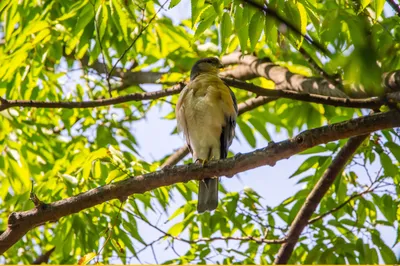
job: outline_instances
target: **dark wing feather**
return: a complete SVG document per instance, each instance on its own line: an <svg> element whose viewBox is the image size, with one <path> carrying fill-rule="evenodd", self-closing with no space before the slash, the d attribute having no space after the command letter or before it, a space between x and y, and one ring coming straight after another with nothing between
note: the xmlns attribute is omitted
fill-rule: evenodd
<svg viewBox="0 0 400 266"><path fill-rule="evenodd" d="M227 158L229 148L232 143L235 133L236 120L236 116L229 116L225 116L225 120L226 124L222 129L221 135L220 138L220 159L224 159ZM227 86L228 88L233 101L235 111L237 116L238 111L237 102L237 101L235 96L231 89Z"/></svg>

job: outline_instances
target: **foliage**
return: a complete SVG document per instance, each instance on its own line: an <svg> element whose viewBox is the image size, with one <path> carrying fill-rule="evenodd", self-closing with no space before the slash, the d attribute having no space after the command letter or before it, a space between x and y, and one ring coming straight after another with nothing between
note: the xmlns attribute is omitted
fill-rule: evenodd
<svg viewBox="0 0 400 266"><path fill-rule="evenodd" d="M190 68L199 57L228 55L238 49L246 53L255 53L304 76L321 76L308 57L326 72L326 76L340 76L346 93L351 92L351 84L361 85L369 95L382 95L381 74L400 69L400 17L392 14L382 0L362 1L268 0L268 7L295 27L296 31L247 3L238 0L190 1L190 18L176 22L158 11L163 8L172 9L181 6L180 0L162 1L83 0L79 1L23 0L19 1L3 0L0 4L0 96L8 100L73 101L108 98L110 89L114 97L150 90L133 78L129 81L129 73L141 72L144 77L149 71L160 73L160 78L149 82L164 88L188 79ZM303 185L295 194L276 206L270 206L257 188L247 188L241 191L229 191L223 186L219 187L222 197L217 211L200 215L195 211L197 182L181 183L130 196L124 204L118 201L106 202L32 230L4 254L1 263L30 263L45 251L55 247L48 262L58 264L132 262L142 262L142 254L154 249L160 252L168 245L171 260L158 263L211 263L237 264L272 263L281 245L255 241L247 237L270 240L283 238L307 196L345 142L338 141L313 148L303 153L304 163L289 176ZM33 209L34 205L29 199L33 179L34 192L41 201L49 203L136 175L156 171L173 151L159 160L147 161L140 155L144 149L136 139L134 128L153 110L168 110L159 114L175 123L174 106L178 96L174 95L150 101L138 101L88 109L11 108L0 112L0 232L6 230L8 216L11 212ZM391 227L397 233L396 244L400 237L398 196L400 149L398 131L391 129L374 134L363 145L321 202L312 222L303 233L289 263L353 264L399 263L393 246L382 238L379 226ZM270 141L278 131L290 137L299 131L353 118L369 112L364 109L343 108L284 99L279 99L239 116L237 130L251 147L257 148L261 139ZM251 92L233 88L239 103L255 96ZM250 81L270 89L275 86L263 78L258 77ZM323 52L304 37L308 36L328 51ZM166 222L163 226L158 223L158 216ZM372 175L370 167L381 170Z"/></svg>

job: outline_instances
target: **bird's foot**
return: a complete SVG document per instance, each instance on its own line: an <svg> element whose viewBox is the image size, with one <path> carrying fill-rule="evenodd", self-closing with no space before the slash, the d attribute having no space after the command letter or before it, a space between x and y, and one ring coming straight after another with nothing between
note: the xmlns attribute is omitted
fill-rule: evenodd
<svg viewBox="0 0 400 266"><path fill-rule="evenodd" d="M204 166L208 161L207 159L203 160L204 159L196 159L195 163L198 163L202 164L203 168Z"/></svg>
<svg viewBox="0 0 400 266"><path fill-rule="evenodd" d="M35 180L31 179L32 186L30 194L30 199L34 204L36 208L42 207L46 207L46 203L42 202L37 196L34 192L34 181Z"/></svg>

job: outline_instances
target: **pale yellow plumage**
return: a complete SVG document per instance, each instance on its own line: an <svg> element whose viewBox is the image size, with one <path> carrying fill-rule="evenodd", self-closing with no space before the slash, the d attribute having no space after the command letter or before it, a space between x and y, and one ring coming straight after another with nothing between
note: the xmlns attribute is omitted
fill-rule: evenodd
<svg viewBox="0 0 400 266"><path fill-rule="evenodd" d="M192 79L181 93L176 108L176 115L179 129L183 132L187 143L192 153L194 161L206 161L212 159L219 160L217 159L226 158L228 148L232 141L237 113L237 109L236 102L233 95L230 90L218 76L218 72L215 66L219 61L209 63L206 58L202 61L198 61L202 64L197 63L197 68L192 69ZM212 181L207 179L200 184L198 212L215 209L218 203L218 197L217 192L218 180Z"/></svg>

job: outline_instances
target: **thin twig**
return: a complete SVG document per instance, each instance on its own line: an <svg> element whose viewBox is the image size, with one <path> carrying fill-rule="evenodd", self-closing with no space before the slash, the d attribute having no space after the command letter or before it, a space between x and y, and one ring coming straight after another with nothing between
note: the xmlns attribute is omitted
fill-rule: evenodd
<svg viewBox="0 0 400 266"><path fill-rule="evenodd" d="M284 243L287 239L266 239L262 237L247 236L241 237L232 237L234 236L226 237L222 237L200 238L192 240L185 239L178 236L174 236L154 225L145 219L128 210L124 210L127 214L131 215L136 218L139 219L144 222L151 227L158 231L166 237L172 238L172 239L187 243L188 244L195 244L201 242L209 242L221 240L228 240L249 241L254 241L258 243L276 244L280 244Z"/></svg>
<svg viewBox="0 0 400 266"><path fill-rule="evenodd" d="M184 84L180 83L168 89L153 92L141 93L134 93L122 96L112 98L95 100L78 102L57 102L45 101L23 100L6 100L0 97L0 111L13 107L45 108L64 108L68 109L79 108L91 108L103 106L109 106L132 101L153 100L172 95L177 94L184 88Z"/></svg>
<svg viewBox="0 0 400 266"><path fill-rule="evenodd" d="M111 224L111 228L108 228L109 233L105 241L102 246L99 250L96 255L97 257L97 264L99 261L99 257L101 252L111 238L111 237L113 233L113 228L115 225L117 221L117 220L120 216L120 215L124 202L121 202L120 206L118 208L118 212L113 223Z"/></svg>
<svg viewBox="0 0 400 266"><path fill-rule="evenodd" d="M152 251L153 257L157 265L158 264L159 264L155 253L153 245L150 245Z"/></svg>

